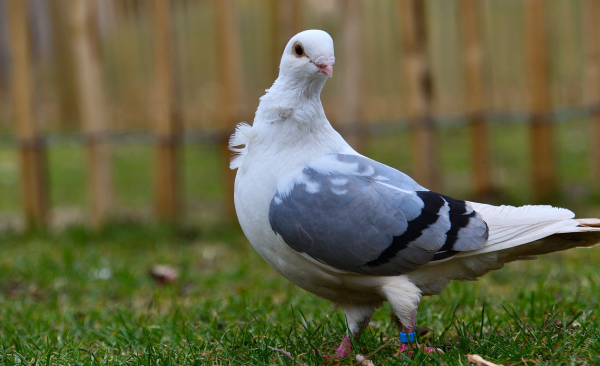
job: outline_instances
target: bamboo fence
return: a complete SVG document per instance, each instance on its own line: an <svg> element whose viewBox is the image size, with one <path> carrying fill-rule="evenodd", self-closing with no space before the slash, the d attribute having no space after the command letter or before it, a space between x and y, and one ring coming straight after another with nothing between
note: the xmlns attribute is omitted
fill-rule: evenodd
<svg viewBox="0 0 600 366"><path fill-rule="evenodd" d="M181 146L185 135L194 132L215 137L223 155L228 157L227 138L239 121L251 121L259 97L276 77L279 58L287 39L302 29L319 28L328 31L336 42L337 59L336 76L324 91L322 98L330 119L359 151L364 148L372 126L391 121L411 130L412 174L423 186L441 190L439 153L436 132L446 115L462 119L469 130L474 197L486 197L495 191L490 153L489 125L492 112L520 112L528 118L533 192L541 203L557 189L554 115L558 107L575 106L590 115L594 182L600 182L600 0L451 0L442 2L421 0L159 0L0 0L0 59L0 131L11 134L19 152L24 215L31 226L44 226L49 214L45 135L63 131L78 131L87 152L90 222L98 227L109 218L114 202L111 154L114 132L152 130L155 149L154 197L156 217L173 222L181 216ZM233 173L223 164L222 181L226 183L228 216L233 218L232 201Z"/></svg>

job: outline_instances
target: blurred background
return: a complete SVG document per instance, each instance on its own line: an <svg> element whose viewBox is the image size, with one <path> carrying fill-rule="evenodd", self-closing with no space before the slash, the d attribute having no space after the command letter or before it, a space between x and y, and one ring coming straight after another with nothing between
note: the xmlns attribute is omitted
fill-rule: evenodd
<svg viewBox="0 0 600 366"><path fill-rule="evenodd" d="M580 216L600 216L600 0L194 0L0 0L0 227L61 226L75 222L98 226L113 219L157 220L204 225L225 225L235 221L232 205L232 173L228 169L227 139L239 121L252 122L259 98L275 79L282 50L292 34L315 27L331 33L336 49L335 75L324 87L322 99L329 120L362 153L408 173L425 186L459 198L509 204L545 203L570 207Z"/></svg>

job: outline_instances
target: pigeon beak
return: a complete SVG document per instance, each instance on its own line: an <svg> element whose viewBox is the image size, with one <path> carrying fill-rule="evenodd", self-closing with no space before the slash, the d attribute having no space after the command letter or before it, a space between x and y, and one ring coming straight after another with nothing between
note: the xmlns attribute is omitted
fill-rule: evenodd
<svg viewBox="0 0 600 366"><path fill-rule="evenodd" d="M320 72L328 76L329 77L333 77L333 66L335 63L335 58L333 57L327 58L323 56L319 56L314 62L314 64L318 67Z"/></svg>
<svg viewBox="0 0 600 366"><path fill-rule="evenodd" d="M333 65L317 65L320 71L321 72L329 77L333 77Z"/></svg>

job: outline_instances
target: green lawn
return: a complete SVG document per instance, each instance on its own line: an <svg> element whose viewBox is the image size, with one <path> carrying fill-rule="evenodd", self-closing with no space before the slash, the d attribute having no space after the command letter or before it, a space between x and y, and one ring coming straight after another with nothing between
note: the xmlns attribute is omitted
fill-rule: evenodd
<svg viewBox="0 0 600 366"><path fill-rule="evenodd" d="M75 223L53 232L19 232L9 229L0 232L0 365L144 364L151 365L218 364L295 364L289 357L268 348L286 349L302 365L320 364L321 355L333 352L345 331L343 316L327 302L296 288L277 274L252 249L237 226L224 222L221 202L226 193L220 179L222 159L211 145L186 145L182 155L184 165L185 223L177 228L154 223L149 218L152 196L152 148L144 145L123 145L114 149L115 183L118 213L115 222L96 232ZM419 325L431 329L421 342L445 349L446 354L430 356L418 353L411 359L395 355L395 346L390 344L371 358L377 364L466 364L466 355L472 352L503 365L600 364L600 290L600 248L549 255L534 261L514 263L475 282L451 284L441 296L423 299L418 318ZM584 120L558 125L559 177L563 185L553 202L573 208L581 215L600 216L600 204L589 173L587 127ZM494 172L500 191L497 201L523 205L530 200L526 126L517 125L493 125L492 130ZM60 146L49 149L50 194L56 216L72 210L86 212L85 157L80 146ZM450 128L439 131L440 145L445 192L460 198L470 198L468 136L464 129ZM19 208L17 155L9 148L0 148L0 216L6 218L15 217ZM402 133L370 139L367 154L410 173L408 135ZM372 326L353 346L365 356L398 335L387 306L376 313ZM155 264L167 264L179 270L179 280L161 287L148 273Z"/></svg>
<svg viewBox="0 0 600 366"><path fill-rule="evenodd" d="M6 232L0 236L0 365L27 364L138 364L155 365L212 364L293 364L285 356L267 347L286 349L303 364L319 364L319 352L333 352L344 330L342 315L327 302L296 288L270 269L248 244L238 229L176 229L160 225L116 223L97 233L82 227L71 227L57 234L37 233L21 234ZM412 360L395 356L394 345L389 345L373 357L375 364L419 364L423 361L451 365L464 364L467 353L476 353L505 364L597 364L600 360L600 321L598 317L600 272L600 249L581 249L529 262L515 263L476 282L454 283L439 297L426 298L422 303L417 323L432 330L423 341L447 350L444 356L415 355ZM387 306L376 313L372 326L354 345L359 353L368 354L398 334ZM179 271L181 277L174 283L160 287L148 273L154 264L169 264Z"/></svg>

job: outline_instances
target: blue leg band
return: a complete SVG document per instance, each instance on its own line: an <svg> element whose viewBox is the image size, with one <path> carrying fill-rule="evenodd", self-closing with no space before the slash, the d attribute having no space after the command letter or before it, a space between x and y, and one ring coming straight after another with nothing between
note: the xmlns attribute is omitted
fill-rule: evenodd
<svg viewBox="0 0 600 366"><path fill-rule="evenodd" d="M414 332L408 333L400 332L400 342L403 343L409 343L409 341L410 339L410 342L414 342L416 337L416 331L412 331Z"/></svg>

